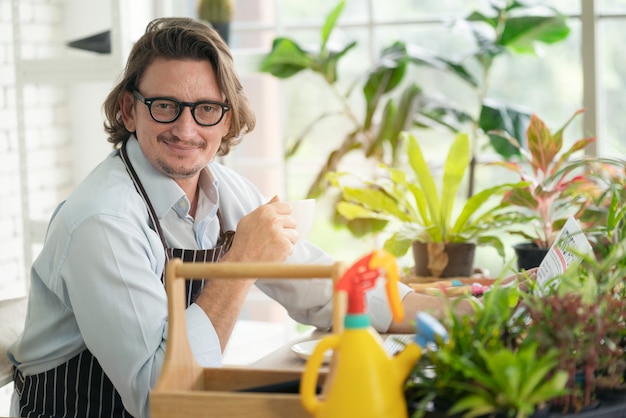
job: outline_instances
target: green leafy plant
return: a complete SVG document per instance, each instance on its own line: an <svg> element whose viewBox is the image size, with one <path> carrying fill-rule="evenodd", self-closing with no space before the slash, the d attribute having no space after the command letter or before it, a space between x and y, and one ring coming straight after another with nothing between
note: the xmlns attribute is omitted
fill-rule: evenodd
<svg viewBox="0 0 626 418"><path fill-rule="evenodd" d="M539 408L556 413L575 414L597 404L602 408L603 392L613 397L626 393L625 375L626 361L626 239L609 242L603 258L597 259L592 255L583 256L582 262L554 278L558 284L539 294L532 284L529 292L523 292L514 286L502 287L498 281L485 293L481 304L474 302L474 312L463 316L454 315L455 302L448 302L448 314L441 319L449 337L445 341L438 339L436 348L429 348L415 366L405 384L405 396L414 418L422 417L434 407L449 414L460 414L464 417L492 416L529 417Z"/></svg>
<svg viewBox="0 0 626 418"><path fill-rule="evenodd" d="M559 286L546 295L540 296L532 294L525 296L521 306L528 315L530 324L522 346L526 344L537 345L539 357L545 352L556 350L558 354L558 369L566 371L569 377L567 382L568 394L552 401L553 407L568 413L577 412L592 404L596 399L595 394L598 388L619 388L623 382L626 363L624 356L624 344L626 313L626 303L621 295L626 270L623 265L615 264L617 256L624 256L621 244L612 248L610 259L598 261L593 257L585 257L579 267L568 270L557 278L560 282Z"/></svg>
<svg viewBox="0 0 626 418"><path fill-rule="evenodd" d="M595 247L596 255L600 258L604 258L613 246L626 238L626 160L614 160L600 159L586 166L584 175L599 185L595 200L585 210L580 219L581 223L586 230L589 239Z"/></svg>
<svg viewBox="0 0 626 418"><path fill-rule="evenodd" d="M500 287L496 284L493 289L485 294L482 305L476 303L474 313L460 318L451 312L443 320L449 334L448 341L438 341L437 349L429 349L413 370L405 385L405 392L408 402L414 409L413 418L422 417L428 406L427 399L450 414L463 413L463 417L474 417L497 413L512 417L528 417L540 406L545 405L550 399L565 394L564 388L567 381L567 373L557 370L558 361L556 350L537 357L537 346L530 345L520 348L519 343L523 335L523 317L513 317L511 313L520 300L520 291L514 287Z"/></svg>
<svg viewBox="0 0 626 418"><path fill-rule="evenodd" d="M337 206L337 212L349 221L360 221L356 227L369 233L376 232L380 227L393 234L384 243L384 249L397 256L404 255L414 241L429 243L448 243L471 242L481 245L492 245L504 258L504 247L495 231L517 218L507 210L507 205L497 204L497 197L525 183L504 184L483 190L467 199L457 196L465 176L470 158L470 141L466 134L458 134L450 147L443 169L441 187L437 186L436 176L431 170L415 136L409 133L403 133L409 167L405 170L381 164L378 177L367 179L345 172L330 173L329 178L332 185L340 190L341 198Z"/></svg>
<svg viewBox="0 0 626 418"><path fill-rule="evenodd" d="M464 417L471 418L499 412L511 417L522 418L529 417L536 411L537 407L556 397L564 394L568 375L565 371L555 370L558 363L558 352L553 350L538 356L535 344L515 350L503 349L489 352L477 343L475 347L484 363L484 368L469 362L464 363L466 368L465 373L468 378L467 395L458 400L449 411L450 414L465 412Z"/></svg>
<svg viewBox="0 0 626 418"><path fill-rule="evenodd" d="M308 189L307 197L317 197L327 190L327 173L337 171L340 163L347 154L359 151L363 157L396 166L403 145L398 140L400 131L421 127L444 126L456 132L465 132L468 123L472 126L474 148L480 133L501 130L521 141L530 114L514 105L488 97L489 78L494 60L508 54L535 53L535 45L539 43L550 44L564 40L569 32L565 17L552 8L546 6L528 5L522 1L508 0L489 3L491 13L472 12L467 18L456 20L457 29L464 31L464 38L474 41L472 49L459 60L451 59L444 54L397 40L382 50L379 58L371 67L351 81L345 91L340 89L338 66L346 55L357 46L356 41L343 42L328 42L346 2L341 0L328 15L320 33L320 45L313 47L305 47L289 37L277 37L273 42L271 51L262 60L260 70L281 79L291 78L304 71L309 71L319 75L329 87L329 100L336 99L339 106L337 111L323 111L313 116L310 124L291 141L286 152L287 157L294 155L316 126L325 119L341 116L352 126L344 138L339 138ZM444 98L435 94L426 96L420 86L407 76L411 65L431 67L456 77L476 92L477 108L468 108L456 102L456 98ZM493 147L504 156L509 156L517 151L495 134L490 134ZM354 93L360 90L365 104L364 108L354 108ZM472 190L474 158L470 167L470 190Z"/></svg>
<svg viewBox="0 0 626 418"><path fill-rule="evenodd" d="M595 183L588 177L581 174L584 166L596 160L594 157L585 157L573 158L574 154L585 149L596 138L585 138L576 140L571 147L563 149L564 130L582 110L578 110L558 131L552 133L544 122L536 115L532 114L526 135L526 148L522 147L514 138L507 137L512 145L519 150L519 161L501 161L492 163L517 173L521 181L529 182L527 186L513 189L505 194L503 201L519 209L520 218L519 223L525 227L519 230L509 229L510 233L521 236L534 243L540 248L549 248L570 215L578 218L594 200Z"/></svg>

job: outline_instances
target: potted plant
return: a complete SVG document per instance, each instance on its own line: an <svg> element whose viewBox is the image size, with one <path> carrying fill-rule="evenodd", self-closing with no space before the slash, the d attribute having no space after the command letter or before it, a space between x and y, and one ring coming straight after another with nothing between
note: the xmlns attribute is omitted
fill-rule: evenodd
<svg viewBox="0 0 626 418"><path fill-rule="evenodd" d="M465 39L473 40L473 49L457 61L415 45L397 41L383 48L377 61L354 79L340 83L339 64L357 45L357 41L329 41L346 2L342 0L328 15L321 31L319 45L305 46L291 38L282 36L274 39L271 50L262 60L260 70L281 79L293 78L305 70L318 75L328 86L328 102L300 134L296 135L287 148L286 158L293 156L319 123L331 118L342 117L350 126L348 133L338 139L307 191L307 197L317 197L327 191L327 173L337 171L345 156L351 153L360 153L364 158L394 166L400 160L402 145L398 140L400 131L416 127L444 126L456 133L465 131L469 122L476 131L503 130L521 140L529 114L517 106L487 97L488 76L493 63L498 57L510 54L535 53L535 44L560 42L570 33L564 16L548 6L528 5L520 1L489 2L492 13L486 14L476 11L458 22L457 28L464 31ZM422 88L407 76L412 65L428 66L453 75L475 90L479 108L468 110L450 100L425 95ZM500 140L496 149L506 155L512 153L505 141ZM470 190L473 182L470 169ZM342 91L341 84L349 85ZM362 97L355 97L360 90ZM472 147L476 147L473 137Z"/></svg>
<svg viewBox="0 0 626 418"><path fill-rule="evenodd" d="M197 12L198 18L211 24L220 35L224 42L228 44L230 36L230 24L232 20L234 9L233 0L199 0L197 7Z"/></svg>
<svg viewBox="0 0 626 418"><path fill-rule="evenodd" d="M582 412L585 417L604 417L623 416L626 410L626 225L623 205L624 187L618 174L615 186L603 198L610 200L605 216L609 221L595 232L612 236L605 240L601 259L591 254L582 256L582 260L554 278L558 285L543 287L539 293L533 283L526 293L516 287L502 286L497 281L483 296L482 303L474 302L474 312L464 316L454 315L454 307L459 299L447 303L448 315L441 317L447 339L437 339L435 347L429 346L405 382L405 394L412 418L443 416L486 417L575 417Z"/></svg>
<svg viewBox="0 0 626 418"><path fill-rule="evenodd" d="M340 191L340 200L336 211L349 222L357 222L362 233L372 233L384 230L392 235L384 242L384 249L396 256L403 256L412 246L414 254L416 275L440 277L469 276L472 271L475 245L492 245L504 259L504 247L495 230L518 218L508 210L507 204L497 204L498 197L523 184L502 184L479 192L467 199L458 196L459 188L464 179L470 159L470 140L466 134L458 134L450 147L443 169L441 187L437 186L436 177L427 163L420 146L414 135L403 131L401 142L405 143L408 162L406 169L391 167L381 163L377 177L369 179L345 172L333 172L328 175L331 184ZM470 250L464 258L458 254L450 255L450 251L459 247ZM460 259L465 259L466 263L461 267Z"/></svg>
<svg viewBox="0 0 626 418"><path fill-rule="evenodd" d="M516 140L502 132L498 133L509 140L510 144L518 149L519 155L517 161L501 161L490 163L516 173L521 181L527 182L527 186L509 190L503 197L503 202L515 207L520 217L517 229L509 228L508 233L524 238L524 242L514 245L518 259L518 267L527 269L538 266L569 216L579 218L586 208L593 202L596 191L596 183L589 177L582 174L585 166L598 159L584 156L573 159L574 154L585 149L596 138L585 138L576 140L571 147L564 149L563 135L566 128L583 110L579 110L557 131L552 133L544 122L536 114L532 115L526 133L526 142L523 146ZM528 259L531 264L525 264ZM528 250L532 255L527 255Z"/></svg>
<svg viewBox="0 0 626 418"><path fill-rule="evenodd" d="M448 303L449 315L443 317L442 322L447 331L447 340L437 340L436 347L428 347L424 355L415 366L405 384L405 395L413 417L431 416L432 410L441 410L448 416L458 414L467 417L525 417L552 416L575 417L579 413L593 409L593 417L622 416L626 410L626 386L624 382L626 335L626 299L624 294L626 239L611 246L606 259L599 261L586 256L581 264L556 277L561 283L541 295L533 290L525 294L514 287L503 287L497 283L483 296L482 304L474 303L474 313L461 317L454 315L454 302Z"/></svg>
<svg viewBox="0 0 626 418"><path fill-rule="evenodd" d="M520 343L525 327L521 316L512 316L513 308L519 304L520 292L516 287L496 287L484 295L482 304L474 303L474 313L461 317L453 314L453 303L448 304L451 313L441 320L448 331L448 340L438 340L436 348L429 347L415 366L405 383L405 395L413 418L430 416L437 411L448 416L481 417L485 416L530 417L552 399L565 394L565 387L568 377L566 372L557 370L558 352L553 349L538 355L538 346L530 343L520 348Z"/></svg>

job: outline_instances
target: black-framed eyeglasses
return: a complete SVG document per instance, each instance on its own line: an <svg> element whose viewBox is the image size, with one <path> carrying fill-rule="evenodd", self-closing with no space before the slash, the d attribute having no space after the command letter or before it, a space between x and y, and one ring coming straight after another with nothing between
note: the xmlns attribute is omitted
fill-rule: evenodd
<svg viewBox="0 0 626 418"><path fill-rule="evenodd" d="M202 126L212 126L218 124L224 116L231 108L228 104L214 101L182 102L175 99L162 97L144 98L137 90L133 90L133 93L136 98L148 107L150 115L156 122L165 123L171 123L178 119L184 107L189 107L196 123Z"/></svg>

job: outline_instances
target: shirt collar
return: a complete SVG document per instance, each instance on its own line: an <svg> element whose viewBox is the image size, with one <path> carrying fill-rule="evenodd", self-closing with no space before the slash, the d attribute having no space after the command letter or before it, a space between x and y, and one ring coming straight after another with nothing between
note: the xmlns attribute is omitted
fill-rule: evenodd
<svg viewBox="0 0 626 418"><path fill-rule="evenodd" d="M145 190L158 218L163 218L170 209L174 208L183 217L188 211L189 202L187 201L187 207L183 214L180 211L180 203L188 199L183 191L174 180L157 170L145 156L142 151L135 136L133 134L127 142L126 149L130 160ZM208 168L205 167L200 174L199 184L205 196L213 203L217 206L218 202L217 183Z"/></svg>

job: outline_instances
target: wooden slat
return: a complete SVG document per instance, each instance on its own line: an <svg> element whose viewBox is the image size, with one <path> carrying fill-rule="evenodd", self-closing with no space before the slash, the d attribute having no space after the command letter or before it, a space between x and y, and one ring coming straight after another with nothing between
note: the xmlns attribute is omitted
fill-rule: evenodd
<svg viewBox="0 0 626 418"><path fill-rule="evenodd" d="M302 279L327 278L333 280L333 286L346 269L342 263L327 265L313 265L266 263L183 263L179 258L169 262L166 268L166 288L168 295L168 311L169 315L168 338L164 363L161 375L150 396L151 414L152 418L201 417L205 418L232 417L278 418L309 417L309 413L303 409L299 394L236 392L240 389L299 381L301 372L238 368L202 368L197 362L190 349L186 328L184 299L185 279L207 277L223 279L252 278ZM335 332L342 328L346 300L335 293L333 300L333 328ZM323 384L327 374L321 374L319 385Z"/></svg>
<svg viewBox="0 0 626 418"><path fill-rule="evenodd" d="M183 263L178 266L176 272L178 276L185 278L209 277L218 279L221 278L266 278L299 279L324 278L332 278L334 265L311 265L289 264L263 263L232 263L223 262L219 263Z"/></svg>
<svg viewBox="0 0 626 418"><path fill-rule="evenodd" d="M219 390L220 391L234 391L261 386L288 382L300 379L301 373L294 371L258 369L253 371L246 368L228 368L208 368L204 369L204 390L211 391Z"/></svg>
<svg viewBox="0 0 626 418"><path fill-rule="evenodd" d="M225 417L234 418L287 418L312 417L303 407L298 394L268 394L225 392L203 392L175 391L158 394L160 395L151 398L151 417L166 418L221 418Z"/></svg>

